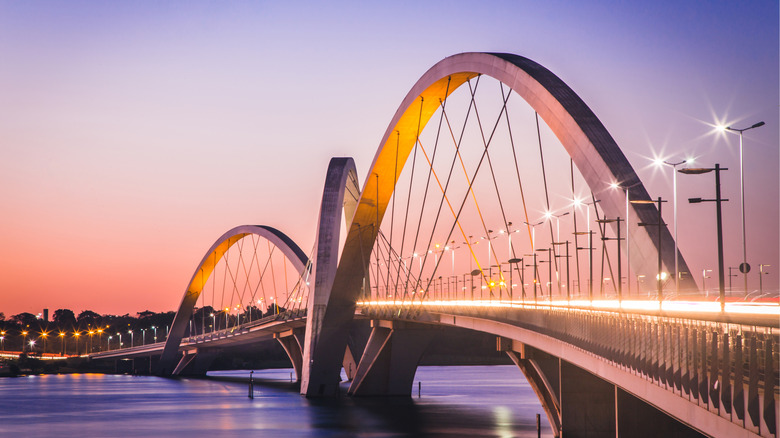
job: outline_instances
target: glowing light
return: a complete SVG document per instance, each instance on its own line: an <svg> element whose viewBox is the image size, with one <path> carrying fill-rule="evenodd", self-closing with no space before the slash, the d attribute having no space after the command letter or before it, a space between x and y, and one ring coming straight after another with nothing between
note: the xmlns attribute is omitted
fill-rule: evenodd
<svg viewBox="0 0 780 438"><path fill-rule="evenodd" d="M666 280L666 279L668 275L666 272L661 272L661 273L656 275L656 280L658 280L660 274L660 280L662 281Z"/></svg>
<svg viewBox="0 0 780 438"><path fill-rule="evenodd" d="M542 309L547 308L568 308L576 310L604 311L611 312L623 310L654 313L659 311L659 302L655 300L597 300L558 300L541 302L509 300L450 300L408 301L399 303L391 301L361 301L356 304L360 306L385 306L392 305L396 306L433 307L455 307L532 308ZM780 317L780 307L779 303L755 302L726 302L725 312L744 315L763 315ZM660 303L660 310L664 311L705 313L716 314L721 312L719 301L675 301L669 300Z"/></svg>
<svg viewBox="0 0 780 438"><path fill-rule="evenodd" d="M614 182L610 183L610 188L614 189L618 189L619 188L619 184L617 182Z"/></svg>

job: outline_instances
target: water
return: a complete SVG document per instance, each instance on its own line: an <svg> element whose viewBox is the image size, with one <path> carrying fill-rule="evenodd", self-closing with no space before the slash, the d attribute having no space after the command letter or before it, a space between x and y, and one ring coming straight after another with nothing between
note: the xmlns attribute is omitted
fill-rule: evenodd
<svg viewBox="0 0 780 438"><path fill-rule="evenodd" d="M303 437L378 437L431 436L536 437L535 414L542 414L542 436L552 436L538 400L519 370L513 366L460 366L456 367L420 367L416 373L413 398L342 398L335 400L310 400L299 395L289 380L291 370L267 370L256 372L255 377L267 381L255 385L253 400L247 397L247 383L209 379L169 379L146 376L87 374L47 375L0 379L0 436L47 437L52 436L123 437L233 437L264 436ZM248 371L209 373L223 377L248 377ZM417 397L417 381L422 382L422 397Z"/></svg>

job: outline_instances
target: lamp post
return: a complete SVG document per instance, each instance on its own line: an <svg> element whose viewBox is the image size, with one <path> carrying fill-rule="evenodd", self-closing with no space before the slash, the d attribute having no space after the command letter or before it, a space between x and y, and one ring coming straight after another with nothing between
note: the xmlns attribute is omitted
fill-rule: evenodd
<svg viewBox="0 0 780 438"><path fill-rule="evenodd" d="M544 221L540 221L536 223L532 224L524 221L524 223L530 227L532 232L531 241L532 251L535 251L535 227L544 223Z"/></svg>
<svg viewBox="0 0 780 438"><path fill-rule="evenodd" d="M131 349L134 345L134 334L133 330L128 330L128 334L132 335L131 336Z"/></svg>
<svg viewBox="0 0 780 438"><path fill-rule="evenodd" d="M551 302L552 300L552 256L553 248L541 248L536 250L536 251L540 252L544 251L548 252L548 260L546 261L548 264L548 286L549 298ZM543 295L543 288L542 290L542 297ZM542 262L544 261L540 261L540 263Z"/></svg>
<svg viewBox="0 0 780 438"><path fill-rule="evenodd" d="M114 339L112 338L114 337L109 335L107 338L107 351L110 351L110 343L111 339Z"/></svg>
<svg viewBox="0 0 780 438"><path fill-rule="evenodd" d="M588 297L590 301L592 301L593 281L593 265L592 254L594 249L593 244L593 230L582 232L577 232L573 233L575 236L580 235L588 235L588 247L576 247L575 249L576 251L583 250L589 250L588 257L589 274L588 285ZM579 264L577 268L579 270ZM579 291L579 284L578 289Z"/></svg>
<svg viewBox="0 0 780 438"><path fill-rule="evenodd" d="M677 241L678 237L677 230L678 230L677 213L677 178L676 176L677 166L692 162L693 160L686 159L675 163L668 162L663 160L655 160L656 164L660 166L665 165L672 168L673 180L673 214L674 236L674 253L675 263L674 267L675 287L675 293L679 296L679 281L678 258L678 245Z"/></svg>
<svg viewBox="0 0 780 438"><path fill-rule="evenodd" d="M765 125L764 121L760 121L746 128L740 129L728 126L721 129L728 131L739 133L740 177L741 209L742 247L743 245L743 263L739 266L740 271L743 275L744 281L745 294L747 297L748 289L748 284L747 275L750 270L750 266L747 262L746 253L746 226L745 207L744 184L744 171L743 148L743 132L755 128Z"/></svg>
<svg viewBox="0 0 780 438"><path fill-rule="evenodd" d="M525 256L533 258L533 265L524 265L532 267L533 271L534 297L534 304L537 304L537 287L538 281L537 256L535 251L534 253L525 255Z"/></svg>
<svg viewBox="0 0 780 438"><path fill-rule="evenodd" d="M121 332L117 332L118 339L119 345L118 349L121 349L122 347Z"/></svg>
<svg viewBox="0 0 780 438"><path fill-rule="evenodd" d="M155 326L151 326L154 332L154 343L158 342L157 341L157 327Z"/></svg>
<svg viewBox="0 0 780 438"><path fill-rule="evenodd" d="M61 344L61 356L63 356L66 354L65 347L65 332L60 331L58 335L59 335L60 340Z"/></svg>
<svg viewBox="0 0 780 438"><path fill-rule="evenodd" d="M43 354L47 353L46 352L46 342L48 335L48 333L44 331L40 333L40 336L43 340Z"/></svg>
<svg viewBox="0 0 780 438"><path fill-rule="evenodd" d="M630 296L631 292L631 287L630 272L631 268L630 259L630 250L629 239L630 235L628 225L630 203L629 198L629 190L634 187L640 185L642 181L639 181L627 186L623 186L615 182L611 183L610 187L614 189L621 188L625 189L625 208L626 214L625 218L626 222L625 239L626 243L627 275L627 296Z"/></svg>
<svg viewBox="0 0 780 438"><path fill-rule="evenodd" d="M559 258L564 257L566 260L566 286L565 284L567 298L567 302L570 302L570 281L569 260L570 256L569 255L569 239L564 242L554 242L553 245L565 245L566 249L565 251L565 255L557 255L554 257ZM560 286L559 291L560 293Z"/></svg>
<svg viewBox="0 0 780 438"><path fill-rule="evenodd" d="M658 214L657 223L654 224L650 223L638 223L638 226L657 226L657 251L658 255L657 260L657 273L656 277L657 283L657 295L659 303L659 311L661 309L663 298L663 291L662 282L663 278L662 271L662 228L664 225L662 215L662 203L667 201L662 199L660 196L655 200L632 200L631 203L636 204L651 204L658 203L657 208Z"/></svg>
<svg viewBox="0 0 780 438"><path fill-rule="evenodd" d="M142 334L142 346L146 345L145 344L145 331L148 329L144 328L142 330L141 328Z"/></svg>
<svg viewBox="0 0 780 438"><path fill-rule="evenodd" d="M689 198L689 203L716 202L717 242L718 254L719 297L721 308L721 312L725 312L725 286L724 269L723 250L722 227L722 214L721 203L729 199L721 199L720 182L720 171L729 169L721 168L719 164L715 164L715 168L696 168L680 169L679 172L686 174L701 174L715 171L716 194L716 199Z"/></svg>
<svg viewBox="0 0 780 438"><path fill-rule="evenodd" d="M621 257L621 248L620 241L623 240L620 236L620 223L623 219L622 220L619 216L614 219L606 219L597 220L597 222L605 224L610 223L616 223L617 227L617 237L611 238L606 237L602 237L602 241L606 241L613 240L617 241L617 251L618 273L617 289L618 295L618 299L619 303L622 302L622 280Z"/></svg>
<svg viewBox="0 0 780 438"><path fill-rule="evenodd" d="M510 258L508 262L510 269L510 296L511 294L510 300L514 298L513 289L514 285L513 280L513 270L517 269L517 265L523 263L523 258ZM522 284L522 274L521 276L521 290L524 291L524 288ZM513 269L513 264L515 266Z"/></svg>
<svg viewBox="0 0 780 438"><path fill-rule="evenodd" d="M556 223L556 235L555 242L553 242L553 252L554 250L554 245L561 243L560 238L560 218L564 216L568 215L572 212L568 211L556 215L549 211L544 214L545 220L550 220L555 219ZM559 254L555 253L555 257L556 277L556 281L559 294L561 294L561 290L560 275L557 260Z"/></svg>
<svg viewBox="0 0 780 438"><path fill-rule="evenodd" d="M26 338L28 334L29 333L25 330L26 331L22 331L23 338L23 342L22 347L23 347L22 352L24 353L26 346L25 348L26 342Z"/></svg>
<svg viewBox="0 0 780 438"><path fill-rule="evenodd" d="M4 347L5 331L0 331L0 350L4 351Z"/></svg>

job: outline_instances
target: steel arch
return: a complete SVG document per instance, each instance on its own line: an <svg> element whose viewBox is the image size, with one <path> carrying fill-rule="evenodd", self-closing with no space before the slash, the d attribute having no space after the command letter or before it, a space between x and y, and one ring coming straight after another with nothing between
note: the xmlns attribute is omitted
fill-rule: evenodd
<svg viewBox="0 0 780 438"><path fill-rule="evenodd" d="M353 158L331 158L327 172L322 198L316 239L317 245L315 254L314 285L310 294L307 309L306 333L303 354L301 393L307 395L323 395L327 390L319 385L321 375L327 375L334 372L338 374L345 347L340 345L339 340L346 337L349 329L349 325L323 325L328 312L340 312L344 306L329 307L335 275L338 269L338 262L342 213L348 230L357 205L360 190L356 167ZM340 357L338 362L319 359L316 353ZM320 361L336 367L335 371L319 366ZM337 348L329 346L332 339L336 339ZM352 318L345 315L339 315L339 319ZM332 313L327 316L327 320L334 320Z"/></svg>
<svg viewBox="0 0 780 438"><path fill-rule="evenodd" d="M233 228L222 235L208 250L196 269L183 297L179 308L176 313L157 367L157 375L170 375L174 368L176 356L194 307L202 291L203 287L217 264L230 247L243 238L251 234L257 235L269 241L281 250L299 274L303 274L308 263L308 258L296 243L282 232L270 226L258 225L244 225Z"/></svg>
<svg viewBox="0 0 780 438"><path fill-rule="evenodd" d="M339 325L349 323L362 282L362 276L357 275L367 263L386 209L394 190L394 184L401 172L419 134L445 98L466 81L479 75L488 75L507 85L527 102L547 124L567 151L592 191L600 194L602 209L608 217L622 216L625 198L623 194L611 195L605 190L611 182L618 182L627 187L639 198L649 199L649 195L631 166L607 130L581 98L557 76L536 62L517 55L497 53L462 53L444 59L427 71L412 88L401 103L384 135L369 172L351 225L333 284L330 305L344 307L344 312L323 320L323 328L328 327L335 330ZM629 227L632 268L634 272L654 275L658 237L655 227ZM627 219L628 223L644 222L651 223L657 220L657 208L653 205L632 205ZM674 242L668 229L663 227L661 238L663 248L673 248ZM329 376L309 385L335 386L338 381L338 374ZM664 249L662 256L665 267L674 266L674 251ZM693 279L687 278L681 281L681 288L696 289ZM344 340L332 345L334 349L343 351ZM686 262L680 257L680 271L688 271ZM332 370L338 367L318 364Z"/></svg>

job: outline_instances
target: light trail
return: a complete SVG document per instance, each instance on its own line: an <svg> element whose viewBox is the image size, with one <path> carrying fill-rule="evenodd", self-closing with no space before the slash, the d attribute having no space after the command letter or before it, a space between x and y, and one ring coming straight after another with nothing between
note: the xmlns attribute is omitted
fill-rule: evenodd
<svg viewBox="0 0 780 438"><path fill-rule="evenodd" d="M531 301L501 300L434 300L422 302L416 301L403 302L383 300L359 301L357 306L404 306L427 307L461 307L484 308L568 308L580 310L619 311L634 311L639 312L659 310L659 302L654 300L624 300L620 302L616 300L570 300L539 301L535 303ZM780 317L780 303L733 302L726 303L725 314L775 316ZM721 312L719 301L675 301L669 300L661 303L660 310L670 312L688 312L717 314Z"/></svg>

